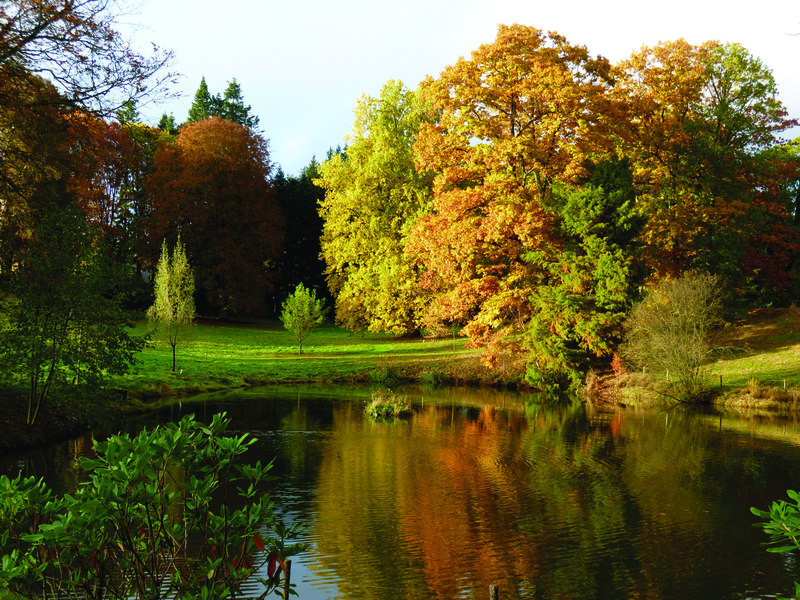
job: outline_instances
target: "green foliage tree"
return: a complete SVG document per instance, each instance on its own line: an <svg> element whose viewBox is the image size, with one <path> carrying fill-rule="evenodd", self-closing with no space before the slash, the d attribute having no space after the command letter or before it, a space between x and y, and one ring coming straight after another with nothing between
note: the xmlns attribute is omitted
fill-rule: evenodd
<svg viewBox="0 0 800 600"><path fill-rule="evenodd" d="M320 204L320 213L324 220L322 247L329 289L336 299L336 321L351 329L365 329L410 335L419 328L421 315L429 296L419 285L420 271L405 251L406 240L412 227L430 207L432 175L426 171L416 169L412 147L425 112L415 93L398 81L389 81L383 87L379 98L361 97L355 111L356 118L346 151L333 153L319 168L320 177L315 182L325 189L325 198Z"/></svg>
<svg viewBox="0 0 800 600"><path fill-rule="evenodd" d="M0 335L0 364L6 376L25 378L28 388L27 424L33 425L44 406L55 396L62 400L77 391L96 393L102 386L107 376L125 374L144 345L146 339L129 335L128 322L114 293L115 271L104 250L101 238L78 209L59 197L64 193L52 188L39 190L39 201L43 195L54 194L58 197L34 214L36 242L27 246L19 255L18 267L10 281L11 294L4 307L6 321Z"/></svg>
<svg viewBox="0 0 800 600"><path fill-rule="evenodd" d="M309 290L301 283L283 304L280 318L285 328L293 333L299 344L299 353L302 354L302 343L324 319L327 312L324 298L317 299L315 290Z"/></svg>
<svg viewBox="0 0 800 600"><path fill-rule="evenodd" d="M707 385L702 376L701 368L713 349L710 340L710 333L719 320L722 308L722 298L719 278L709 274L686 272L676 279L664 280L654 286L640 303L635 306L625 324L625 340L621 348L621 357L634 366L644 368L659 377L663 374L667 380L666 388L658 391L680 402L694 401L702 397Z"/></svg>
<svg viewBox="0 0 800 600"><path fill-rule="evenodd" d="M187 122L199 122L213 115L214 108L214 101L209 91L205 78L202 77L199 87L195 94L193 102L189 110Z"/></svg>
<svg viewBox="0 0 800 600"><path fill-rule="evenodd" d="M18 478L0 477L0 547L3 551L0 578L8 582L10 590L27 598L60 597L112 598L121 600L149 598L242 598L241 585L266 565L268 577L258 579L265 587L264 598L278 586L281 572L286 570L286 559L304 549L304 544L289 543L301 530L297 524L286 526L276 518L270 497L259 491L272 465L243 465L242 456L255 439L223 435L230 421L223 412L206 425L188 416L178 422L136 436L120 435L94 444L97 459L81 458L82 466L90 472L90 479L74 496L54 497L41 480Z"/></svg>
<svg viewBox="0 0 800 600"><path fill-rule="evenodd" d="M194 276L185 253L179 235L171 257L165 240L162 244L161 256L157 265L154 286L155 301L148 311L147 316L153 324L158 335L170 344L172 351L172 372L176 371L176 347L193 323L195 316L194 294L195 288Z"/></svg>
<svg viewBox="0 0 800 600"><path fill-rule="evenodd" d="M587 167L590 175L585 183L576 187L557 185L546 206L553 215L554 241L543 250L530 253L525 257L546 274L533 288L530 301L533 308L527 338L530 357L527 372L528 381L541 389L568 383L572 388L578 387L595 359L610 355L622 338L622 327L642 278L642 270L637 261L639 244L637 238L645 221L636 209L636 196L628 161L612 158Z"/></svg>
<svg viewBox="0 0 800 600"><path fill-rule="evenodd" d="M210 117L219 117L246 127L254 129L258 127L260 119L256 116L251 114L251 107L244 104L243 96L240 84L234 78L230 81L223 95L211 96L204 76L196 93L188 115L187 123L198 122Z"/></svg>

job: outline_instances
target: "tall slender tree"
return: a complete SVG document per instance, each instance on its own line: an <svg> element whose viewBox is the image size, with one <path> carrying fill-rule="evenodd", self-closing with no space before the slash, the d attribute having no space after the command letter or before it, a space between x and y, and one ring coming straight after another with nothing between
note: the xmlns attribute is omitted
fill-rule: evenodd
<svg viewBox="0 0 800 600"><path fill-rule="evenodd" d="M199 87L195 94L193 102L189 110L187 122L189 123L198 122L214 115L215 109L215 104L214 99L209 92L205 78L202 77Z"/></svg>
<svg viewBox="0 0 800 600"><path fill-rule="evenodd" d="M195 289L194 276L179 235L171 257L164 240L154 280L154 289L155 301L148 311L148 318L154 326L158 336L168 342L172 350L172 372L176 371L176 349L195 319L194 293Z"/></svg>

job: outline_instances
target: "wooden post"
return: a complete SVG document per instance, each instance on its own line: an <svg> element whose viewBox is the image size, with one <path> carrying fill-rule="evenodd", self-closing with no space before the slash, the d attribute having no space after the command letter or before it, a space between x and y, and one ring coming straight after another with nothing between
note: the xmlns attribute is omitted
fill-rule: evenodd
<svg viewBox="0 0 800 600"><path fill-rule="evenodd" d="M499 586L493 584L489 586L490 598L490 600L499 600Z"/></svg>
<svg viewBox="0 0 800 600"><path fill-rule="evenodd" d="M291 565L291 560L285 560L286 567L285 574L283 585L283 600L289 600L290 583Z"/></svg>

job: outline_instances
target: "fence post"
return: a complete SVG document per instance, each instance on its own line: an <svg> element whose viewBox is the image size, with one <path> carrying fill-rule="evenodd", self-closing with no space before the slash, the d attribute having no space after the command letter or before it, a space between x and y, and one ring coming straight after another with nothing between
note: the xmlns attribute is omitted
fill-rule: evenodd
<svg viewBox="0 0 800 600"><path fill-rule="evenodd" d="M489 586L490 598L490 600L499 600L499 586L494 584L493 584Z"/></svg>
<svg viewBox="0 0 800 600"><path fill-rule="evenodd" d="M283 584L283 600L289 600L290 583L291 565L291 560L285 560L286 569L285 576Z"/></svg>

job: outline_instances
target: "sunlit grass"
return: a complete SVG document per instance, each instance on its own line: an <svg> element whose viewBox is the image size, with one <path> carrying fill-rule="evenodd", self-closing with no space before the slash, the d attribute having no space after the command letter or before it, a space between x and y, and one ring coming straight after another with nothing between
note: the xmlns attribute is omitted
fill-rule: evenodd
<svg viewBox="0 0 800 600"><path fill-rule="evenodd" d="M304 343L302 356L294 337L276 321L262 320L243 323L231 323L208 321L196 324L177 348L176 372L172 373L171 347L166 342L157 342L141 354L131 374L114 380L115 387L128 390L134 395L147 396L264 383L326 382L341 381L368 381L377 368L393 366L403 378L416 379L423 373L439 372L444 379L456 381L479 381L495 383L504 375L480 368L477 351L466 348L463 338L428 339L424 338L405 339L383 334L355 334L329 324L322 325ZM134 331L135 335L148 332L147 322L140 322Z"/></svg>
<svg viewBox="0 0 800 600"><path fill-rule="evenodd" d="M702 374L712 391L717 403L727 409L782 411L800 409L800 309L758 309L752 311L743 321L726 327L716 335L713 344L716 348L714 356L704 365ZM663 400L654 390L652 373L647 380L641 374L630 377L626 387L621 389L621 398L624 402L635 404Z"/></svg>

